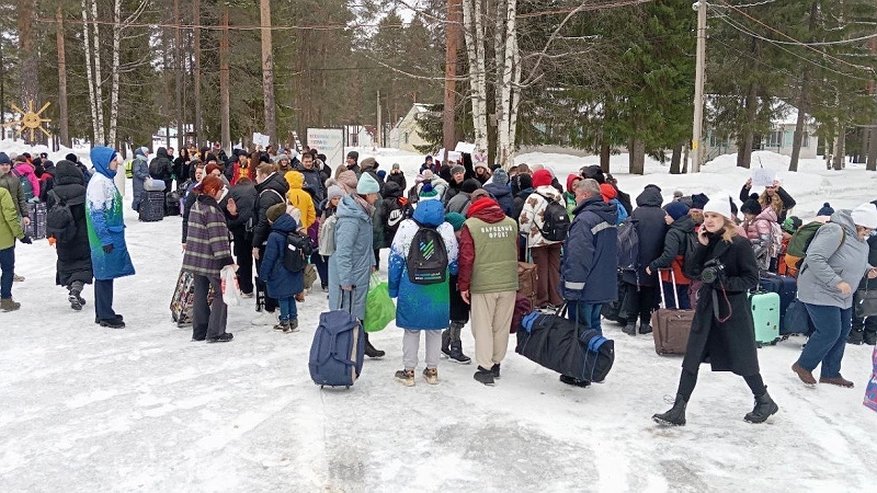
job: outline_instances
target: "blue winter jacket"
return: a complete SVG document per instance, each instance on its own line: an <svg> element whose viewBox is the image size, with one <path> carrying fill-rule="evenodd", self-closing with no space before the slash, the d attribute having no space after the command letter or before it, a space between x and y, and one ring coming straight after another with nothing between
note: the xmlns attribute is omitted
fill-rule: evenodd
<svg viewBox="0 0 877 493"><path fill-rule="evenodd" d="M405 220L400 224L390 248L388 285L390 297L397 298L396 327L412 330L439 330L449 326L450 295L449 284L450 275L456 275L457 271L458 244L452 226L446 222L442 204L436 200L428 200L419 202L412 219ZM412 283L408 278L407 258L415 236L419 229L420 225L436 228L444 241L449 263L447 280L442 283L422 285Z"/></svg>
<svg viewBox="0 0 877 493"><path fill-rule="evenodd" d="M514 198L512 194L510 186L492 182L483 186L484 190L491 194L497 202L500 207L507 216L511 216L514 205Z"/></svg>
<svg viewBox="0 0 877 493"><path fill-rule="evenodd" d="M615 225L620 225L623 221L629 217L629 215L626 210L618 199L613 199L608 203L616 208L617 220Z"/></svg>
<svg viewBox="0 0 877 493"><path fill-rule="evenodd" d="M352 316L364 320L366 298L372 268L375 264L373 245L373 232L371 211L367 212L353 196L344 196L338 205L336 215L335 235L336 251L329 258L328 266L329 280L329 310L343 309L348 310L350 302L348 291L342 294L341 285L355 286L352 292Z"/></svg>
<svg viewBox="0 0 877 493"><path fill-rule="evenodd" d="M289 214L282 214L272 225L265 249L265 253L260 265L259 277L266 282L268 296L277 299L291 298L303 290L303 271L294 273L286 269L283 264L283 260L287 247L287 235L298 228L296 221Z"/></svg>
<svg viewBox="0 0 877 493"><path fill-rule="evenodd" d="M574 211L574 218L564 245L564 254L561 266L561 292L564 300L596 304L611 302L617 298L617 246L616 207L612 204L605 203L600 196L584 200Z"/></svg>
<svg viewBox="0 0 877 493"><path fill-rule="evenodd" d="M109 165L116 154L114 150L106 147L96 147L91 150L90 157L96 172L89 182L86 192L86 219L94 276L95 280L109 280L134 274L135 270L127 249L124 232L125 227L122 203L122 197L113 180L117 172L109 169Z"/></svg>

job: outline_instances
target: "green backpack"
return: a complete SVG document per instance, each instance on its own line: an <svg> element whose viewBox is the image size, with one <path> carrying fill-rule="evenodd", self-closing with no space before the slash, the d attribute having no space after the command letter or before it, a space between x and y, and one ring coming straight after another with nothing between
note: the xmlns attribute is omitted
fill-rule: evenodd
<svg viewBox="0 0 877 493"><path fill-rule="evenodd" d="M806 256L806 252L816 233L824 224L824 223L817 221L813 221L800 227L793 235L789 241L787 249L787 254L796 257L802 258Z"/></svg>

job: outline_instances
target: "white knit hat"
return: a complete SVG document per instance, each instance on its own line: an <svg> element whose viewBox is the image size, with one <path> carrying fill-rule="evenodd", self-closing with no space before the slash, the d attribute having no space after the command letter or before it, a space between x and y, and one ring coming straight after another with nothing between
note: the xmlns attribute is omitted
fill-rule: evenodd
<svg viewBox="0 0 877 493"><path fill-rule="evenodd" d="M709 200L703 208L703 213L716 213L721 215L730 220L734 217L731 210L730 202L732 199L726 195L722 195Z"/></svg>
<svg viewBox="0 0 877 493"><path fill-rule="evenodd" d="M855 208L851 213L852 219L855 224L872 230L877 229L877 206L871 203L865 203Z"/></svg>

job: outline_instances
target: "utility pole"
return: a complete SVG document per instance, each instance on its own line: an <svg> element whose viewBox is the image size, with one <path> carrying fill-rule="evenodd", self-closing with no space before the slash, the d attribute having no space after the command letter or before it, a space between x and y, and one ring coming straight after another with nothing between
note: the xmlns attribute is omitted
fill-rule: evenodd
<svg viewBox="0 0 877 493"><path fill-rule="evenodd" d="M700 172L701 167L702 151L702 142L704 99L704 80L706 41L707 9L707 4L705 0L699 0L692 5L697 9L698 20L697 37L696 70L694 108L693 135L691 146L693 152L691 154L692 161L690 172L695 173Z"/></svg>
<svg viewBox="0 0 877 493"><path fill-rule="evenodd" d="M376 134L376 141L377 147L382 147L382 120L381 97L380 90L378 90L376 99L377 103L376 110L377 119Z"/></svg>

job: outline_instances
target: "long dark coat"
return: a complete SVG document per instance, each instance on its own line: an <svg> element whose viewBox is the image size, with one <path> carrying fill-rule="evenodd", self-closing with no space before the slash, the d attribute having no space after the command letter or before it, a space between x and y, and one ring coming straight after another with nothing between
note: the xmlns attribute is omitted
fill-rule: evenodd
<svg viewBox="0 0 877 493"><path fill-rule="evenodd" d="M83 176L76 164L63 160L56 165L54 193L47 196L47 208L51 208L54 204L54 194L70 208L75 223L76 235L68 242L57 242L56 285L68 286L75 281L80 281L86 284L92 284L93 274L91 256L85 210L86 188L83 184Z"/></svg>
<svg viewBox="0 0 877 493"><path fill-rule="evenodd" d="M637 273L630 271L625 271L622 277L624 282L633 285L652 287L658 285L656 273L649 275L645 273L645 268L662 253L666 234L668 228L664 218L666 213L661 207L663 200L659 190L654 187L647 187L636 199L637 207L630 216L631 220L635 222L639 238L639 268Z"/></svg>
<svg viewBox="0 0 877 493"><path fill-rule="evenodd" d="M704 283L699 291L695 314L682 367L695 373L702 362L710 362L713 371L731 371L744 377L758 374L759 369L750 300L748 292L756 287L759 279L757 262L750 243L745 237L735 236L730 244L718 236L711 235L709 246L704 246L698 243L693 254L686 257L686 270L700 279L705 262L717 258L725 266L723 278L713 284ZM718 318L728 318L723 324Z"/></svg>

